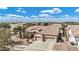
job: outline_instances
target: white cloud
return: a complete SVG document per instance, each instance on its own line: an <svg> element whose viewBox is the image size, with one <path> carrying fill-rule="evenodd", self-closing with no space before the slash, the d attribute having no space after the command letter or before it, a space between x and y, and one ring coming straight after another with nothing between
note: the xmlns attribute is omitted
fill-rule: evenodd
<svg viewBox="0 0 79 59"><path fill-rule="evenodd" d="M31 19L27 16L23 16L15 14L8 14L4 16L0 16L0 22L26 22L31 21L28 19Z"/></svg>
<svg viewBox="0 0 79 59"><path fill-rule="evenodd" d="M69 15L65 15L65 17L69 17Z"/></svg>
<svg viewBox="0 0 79 59"><path fill-rule="evenodd" d="M23 9L19 7L18 9L22 10L20 9Z"/></svg>
<svg viewBox="0 0 79 59"><path fill-rule="evenodd" d="M37 18L40 20L38 21L44 21L42 22L48 21L52 21L55 17L49 14L44 14L46 13L43 14L39 14Z"/></svg>
<svg viewBox="0 0 79 59"><path fill-rule="evenodd" d="M75 12L79 12L79 8L75 10Z"/></svg>
<svg viewBox="0 0 79 59"><path fill-rule="evenodd" d="M29 17L27 16L24 18L29 19Z"/></svg>
<svg viewBox="0 0 79 59"><path fill-rule="evenodd" d="M8 9L8 7L0 7L0 9Z"/></svg>
<svg viewBox="0 0 79 59"><path fill-rule="evenodd" d="M8 17L24 17L19 15L13 14L7 14Z"/></svg>
<svg viewBox="0 0 79 59"><path fill-rule="evenodd" d="M66 17L64 18L70 17L70 16L66 14L67 15L60 16L62 17Z"/></svg>
<svg viewBox="0 0 79 59"><path fill-rule="evenodd" d="M18 12L25 13L28 12L22 9L22 8L18 8L17 11Z"/></svg>
<svg viewBox="0 0 79 59"><path fill-rule="evenodd" d="M38 16L33 15L30 17L34 18Z"/></svg>
<svg viewBox="0 0 79 59"><path fill-rule="evenodd" d="M20 12L25 13L27 12L23 10L23 11Z"/></svg>
<svg viewBox="0 0 79 59"><path fill-rule="evenodd" d="M58 8L54 8L51 10L42 10L41 13L47 13L56 14L61 12L63 11Z"/></svg>
<svg viewBox="0 0 79 59"><path fill-rule="evenodd" d="M21 12L21 10L17 10L17 12Z"/></svg>
<svg viewBox="0 0 79 59"><path fill-rule="evenodd" d="M39 14L38 16L34 15L31 16L31 18L35 18L44 17L49 17L51 15L47 14Z"/></svg>
<svg viewBox="0 0 79 59"><path fill-rule="evenodd" d="M40 14L37 16L42 17L48 17L50 15L48 14Z"/></svg>
<svg viewBox="0 0 79 59"><path fill-rule="evenodd" d="M63 14L63 18L62 16L58 18L55 17L51 15L47 14L40 14L37 16L33 15L30 17L27 16L24 17L20 15L12 14L8 14L5 16L0 16L0 22L25 22L30 21L28 22L35 21L35 22L42 21L57 21L55 22L59 21L57 22L68 21L79 21L79 16L73 16L75 17L71 16L67 15L68 14L64 15ZM35 18L30 18L33 17Z"/></svg>

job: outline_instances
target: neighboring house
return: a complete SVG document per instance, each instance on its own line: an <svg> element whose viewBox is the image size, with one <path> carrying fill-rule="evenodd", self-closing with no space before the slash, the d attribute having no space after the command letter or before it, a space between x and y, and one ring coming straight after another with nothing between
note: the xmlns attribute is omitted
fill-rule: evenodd
<svg viewBox="0 0 79 59"><path fill-rule="evenodd" d="M74 35L76 42L77 45L79 45L79 25L69 25L69 26L71 29L73 35Z"/></svg>
<svg viewBox="0 0 79 59"><path fill-rule="evenodd" d="M46 26L32 26L26 29L26 31L37 33L34 35L34 40L43 41L52 41L52 39L56 39L59 32L59 28L62 26L59 24L52 24L54 25Z"/></svg>

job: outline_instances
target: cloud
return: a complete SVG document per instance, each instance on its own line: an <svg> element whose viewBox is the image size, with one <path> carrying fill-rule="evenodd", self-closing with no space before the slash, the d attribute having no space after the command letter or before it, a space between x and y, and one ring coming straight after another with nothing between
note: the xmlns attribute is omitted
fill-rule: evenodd
<svg viewBox="0 0 79 59"><path fill-rule="evenodd" d="M22 10L20 9L23 9L19 7L18 9Z"/></svg>
<svg viewBox="0 0 79 59"><path fill-rule="evenodd" d="M40 14L36 15L33 15L29 17L29 21L30 20L33 22L40 22L51 21L52 19L51 20L51 15L47 14Z"/></svg>
<svg viewBox="0 0 79 59"><path fill-rule="evenodd" d="M31 22L30 18L27 16L23 16L15 14L8 14L4 16L0 16L0 22L29 22L30 21Z"/></svg>
<svg viewBox="0 0 79 59"><path fill-rule="evenodd" d="M32 15L31 18L36 18L38 16Z"/></svg>
<svg viewBox="0 0 79 59"><path fill-rule="evenodd" d="M24 18L29 19L29 17L27 16Z"/></svg>
<svg viewBox="0 0 79 59"><path fill-rule="evenodd" d="M79 14L79 8L74 11L77 12L78 12Z"/></svg>
<svg viewBox="0 0 79 59"><path fill-rule="evenodd" d="M63 11L58 8L54 8L51 10L42 10L41 13L49 13L54 14L61 13Z"/></svg>
<svg viewBox="0 0 79 59"><path fill-rule="evenodd" d="M26 11L22 10L17 10L17 12L26 13Z"/></svg>
<svg viewBox="0 0 79 59"><path fill-rule="evenodd" d="M20 12L25 13L27 12L23 10Z"/></svg>
<svg viewBox="0 0 79 59"><path fill-rule="evenodd" d="M51 21L55 22L53 21L57 22L68 21L68 22L71 21L78 21L79 23L79 16L73 16L75 17L67 15L68 14L64 15L63 16L65 17L60 16L62 17L57 18L51 15L47 14L39 14L38 16L34 15L27 17L29 16L24 16L13 14L8 14L5 16L0 16L0 22L38 22L43 21L43 22L47 21ZM68 18L68 16L69 16L69 17ZM32 18L33 17L35 18Z"/></svg>
<svg viewBox="0 0 79 59"><path fill-rule="evenodd" d="M32 15L31 18L46 18L50 16L49 14L39 14L38 16Z"/></svg>
<svg viewBox="0 0 79 59"><path fill-rule="evenodd" d="M72 16L68 15L64 15L58 18L57 19L62 22L62 21L71 22L79 22L79 16Z"/></svg>
<svg viewBox="0 0 79 59"><path fill-rule="evenodd" d="M49 14L44 14L46 13L42 14L39 14L38 17L39 21L47 22L48 21L53 21L53 20L55 17Z"/></svg>
<svg viewBox="0 0 79 59"><path fill-rule="evenodd" d="M0 9L8 9L8 7L0 7Z"/></svg>
<svg viewBox="0 0 79 59"><path fill-rule="evenodd" d="M50 15L48 14L40 14L37 16L42 17L48 17Z"/></svg>
<svg viewBox="0 0 79 59"><path fill-rule="evenodd" d="M69 17L70 16L66 14L65 17Z"/></svg>
<svg viewBox="0 0 79 59"><path fill-rule="evenodd" d="M66 14L67 15L60 16L62 17L66 17L64 18L70 17L70 16Z"/></svg>
<svg viewBox="0 0 79 59"><path fill-rule="evenodd" d="M18 8L17 11L18 12L25 13L28 12L22 9L22 8Z"/></svg>
<svg viewBox="0 0 79 59"><path fill-rule="evenodd" d="M8 17L24 17L19 15L13 14L7 14Z"/></svg>
<svg viewBox="0 0 79 59"><path fill-rule="evenodd" d="M21 12L21 10L17 10L17 12Z"/></svg>

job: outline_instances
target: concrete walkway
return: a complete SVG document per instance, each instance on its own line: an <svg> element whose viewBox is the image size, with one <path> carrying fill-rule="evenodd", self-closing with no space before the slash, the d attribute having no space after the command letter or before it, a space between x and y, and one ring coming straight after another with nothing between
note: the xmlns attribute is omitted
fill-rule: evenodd
<svg viewBox="0 0 79 59"><path fill-rule="evenodd" d="M55 43L55 40L51 41L42 42L38 41L35 41L31 44L27 45L29 46L21 45L17 45L10 49L12 51L48 51L52 50L53 47Z"/></svg>

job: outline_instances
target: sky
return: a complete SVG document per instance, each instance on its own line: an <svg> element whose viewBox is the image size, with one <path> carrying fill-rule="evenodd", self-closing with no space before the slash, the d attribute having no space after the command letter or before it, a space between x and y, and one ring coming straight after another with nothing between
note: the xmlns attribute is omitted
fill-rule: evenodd
<svg viewBox="0 0 79 59"><path fill-rule="evenodd" d="M71 22L71 21L75 22L79 22L79 7L0 7L0 22L47 22L45 21L50 22L62 22L66 21Z"/></svg>

